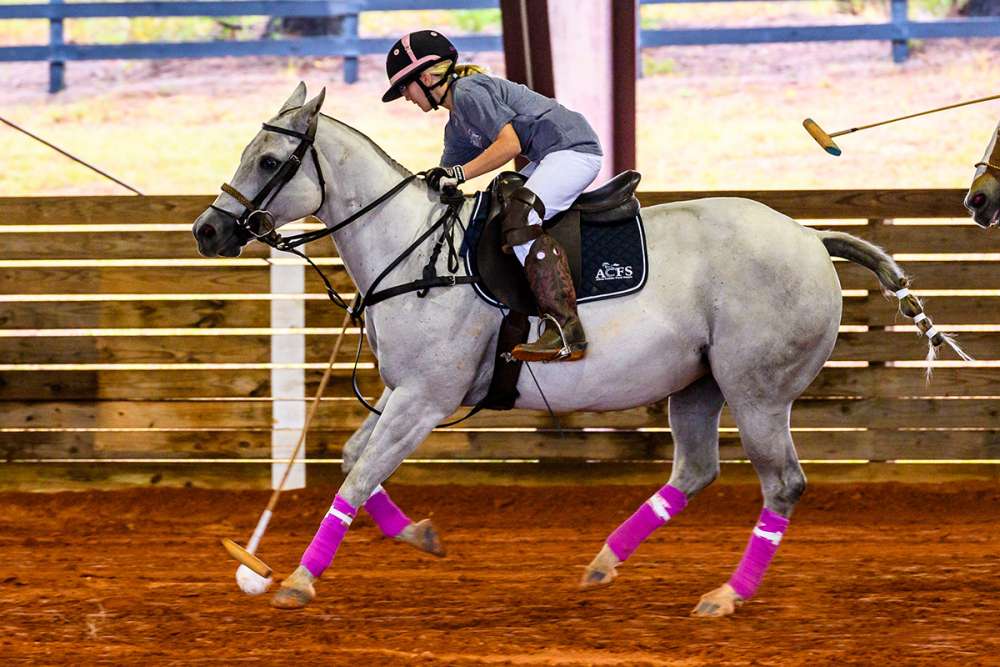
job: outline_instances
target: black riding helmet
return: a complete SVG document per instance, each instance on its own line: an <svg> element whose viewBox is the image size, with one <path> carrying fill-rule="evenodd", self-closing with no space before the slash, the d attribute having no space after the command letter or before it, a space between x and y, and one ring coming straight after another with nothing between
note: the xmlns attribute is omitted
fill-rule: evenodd
<svg viewBox="0 0 1000 667"><path fill-rule="evenodd" d="M406 86L413 81L418 82L432 108L437 109L437 104L431 90L447 83L451 79L458 56L457 49L446 37L437 31L425 30L408 34L396 42L387 55L386 68L390 86L382 98L382 102L389 102L401 97ZM450 61L450 67L443 77L430 87L425 86L418 78L424 70L444 61Z"/></svg>

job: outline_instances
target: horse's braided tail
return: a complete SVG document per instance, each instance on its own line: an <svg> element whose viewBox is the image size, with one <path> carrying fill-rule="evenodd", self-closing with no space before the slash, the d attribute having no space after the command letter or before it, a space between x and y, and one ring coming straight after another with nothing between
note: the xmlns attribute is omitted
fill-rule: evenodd
<svg viewBox="0 0 1000 667"><path fill-rule="evenodd" d="M961 349L952 337L937 330L925 312L921 300L909 291L910 281L901 268L884 250L869 242L842 232L826 231L817 231L829 255L842 258L865 267L876 274L886 296L895 296L899 301L899 310L901 314L913 320L921 333L928 338L927 373L928 379L932 372L931 362L937 357L937 348L946 343L964 360L971 361L971 357Z"/></svg>

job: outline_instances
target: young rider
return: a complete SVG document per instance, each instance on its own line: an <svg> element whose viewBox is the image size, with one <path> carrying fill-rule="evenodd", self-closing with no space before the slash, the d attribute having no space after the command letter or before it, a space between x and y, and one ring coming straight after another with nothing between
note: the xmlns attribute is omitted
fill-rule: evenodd
<svg viewBox="0 0 1000 667"><path fill-rule="evenodd" d="M483 69L474 65L457 65L458 51L440 32L426 30L405 35L389 50L386 67L390 85L382 99L384 103L403 97L426 112L443 107L451 113L444 134L444 149L440 164L426 172L426 182L436 190L491 172L520 155L530 162L521 172L528 177L524 186L513 193L502 220L504 251L514 253L523 266L545 321L545 329L535 342L517 346L512 355L526 361L576 360L584 356L587 340L576 310L576 297L566 256L559 244L543 230L542 221L564 211L591 184L602 166L602 151L598 137L583 116L519 84L485 74Z"/></svg>

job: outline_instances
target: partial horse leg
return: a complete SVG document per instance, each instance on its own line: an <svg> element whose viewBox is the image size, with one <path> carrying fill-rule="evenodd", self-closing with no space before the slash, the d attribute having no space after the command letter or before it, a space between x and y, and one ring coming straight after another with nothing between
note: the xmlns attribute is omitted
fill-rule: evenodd
<svg viewBox="0 0 1000 667"><path fill-rule="evenodd" d="M301 609L315 597L314 583L331 563L359 507L369 499L374 491L457 405L444 407L425 398L427 392L400 387L392 391L363 451L347 476L309 546L304 553L299 566L284 582L271 601L272 606L285 609Z"/></svg>
<svg viewBox="0 0 1000 667"><path fill-rule="evenodd" d="M674 461L669 482L652 496L610 535L600 551L587 568L580 585L584 590L609 584L617 577L616 567L630 556L645 538L683 510L688 500L715 480L719 473L718 433L719 419L724 402L720 389L712 376L707 375L669 398L669 419L674 442Z"/></svg>
<svg viewBox="0 0 1000 667"><path fill-rule="evenodd" d="M422 551L442 558L446 553L439 535L430 519L413 522L393 501L386 490L379 484L364 505L365 509L385 536L410 545ZM364 450L378 421L379 415L372 412L344 445L342 470L348 474ZM382 412L392 391L386 387L376 404L375 408Z"/></svg>
<svg viewBox="0 0 1000 667"><path fill-rule="evenodd" d="M798 460L789 428L791 403L772 405L762 404L759 400L738 405L730 404L739 429L744 448L760 479L764 500L764 506L739 565L727 583L703 596L692 612L695 616L718 617L731 614L756 592L786 530L793 509L805 488L806 480Z"/></svg>

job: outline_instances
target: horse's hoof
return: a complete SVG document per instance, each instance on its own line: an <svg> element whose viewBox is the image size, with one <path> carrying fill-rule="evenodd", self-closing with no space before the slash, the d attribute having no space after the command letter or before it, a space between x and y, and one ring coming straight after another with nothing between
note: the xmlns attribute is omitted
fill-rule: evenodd
<svg viewBox="0 0 1000 667"><path fill-rule="evenodd" d="M303 608L313 600L316 595L311 576L303 566L299 566L291 576L285 580L270 601L271 606L278 609L294 610Z"/></svg>
<svg viewBox="0 0 1000 667"><path fill-rule="evenodd" d="M579 585L580 590L590 590L610 585L618 575L616 568L620 561L610 548L605 544L599 553L586 568Z"/></svg>
<svg viewBox="0 0 1000 667"><path fill-rule="evenodd" d="M305 608L315 597L315 590L311 584L306 588L299 588L287 587L283 585L275 594L272 598L270 603L272 607L279 609L291 610Z"/></svg>
<svg viewBox="0 0 1000 667"><path fill-rule="evenodd" d="M605 570L597 569L588 566L580 582L579 586L580 590L586 591L604 587L610 585L618 575L616 568L612 568Z"/></svg>
<svg viewBox="0 0 1000 667"><path fill-rule="evenodd" d="M438 557L443 557L447 554L438 533L430 519L424 519L408 526L396 539L420 550Z"/></svg>
<svg viewBox="0 0 1000 667"><path fill-rule="evenodd" d="M718 618L733 614L737 607L741 606L744 601L728 583L702 596L699 602L691 612L691 616L706 618Z"/></svg>

